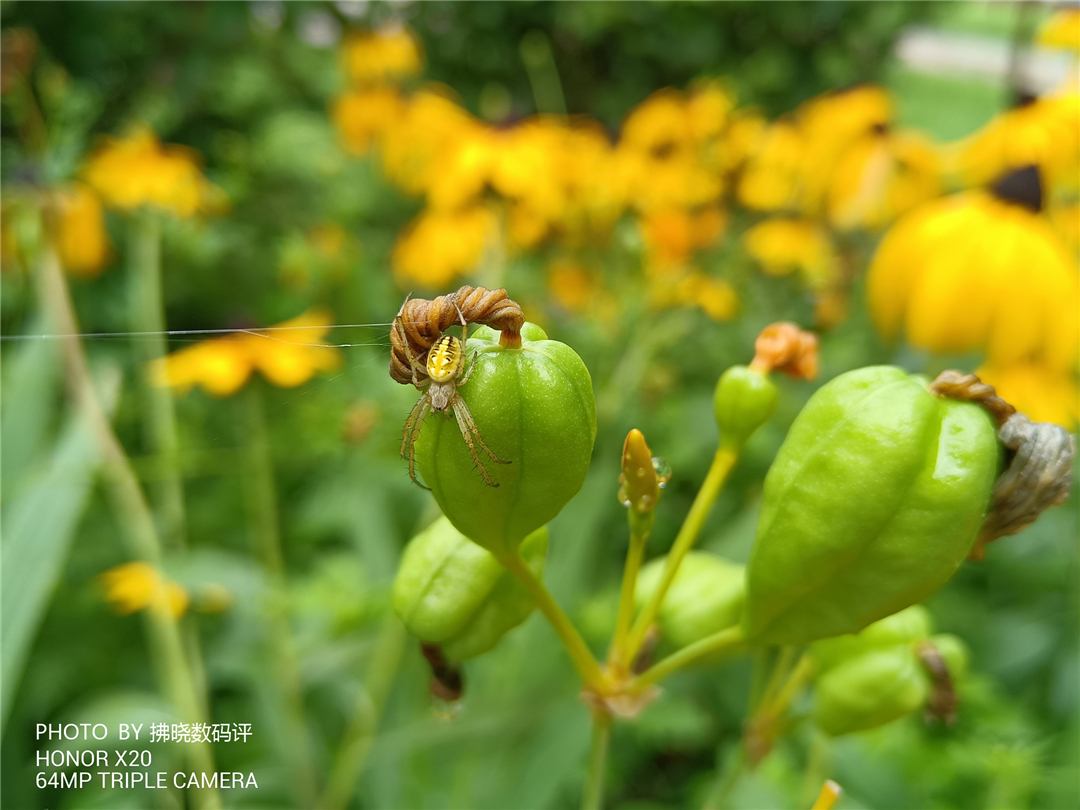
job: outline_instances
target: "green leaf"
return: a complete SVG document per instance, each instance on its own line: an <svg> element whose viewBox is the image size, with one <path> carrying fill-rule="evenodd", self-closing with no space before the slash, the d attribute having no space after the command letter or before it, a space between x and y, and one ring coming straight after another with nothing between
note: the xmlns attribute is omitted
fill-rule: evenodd
<svg viewBox="0 0 1080 810"><path fill-rule="evenodd" d="M0 718L6 719L35 633L58 581L74 534L90 493L99 459L98 444L87 421L76 412L66 418L48 464L36 480L8 503L3 511L2 533L3 541L2 593L0 597L0 660ZM102 376L103 404L110 413L119 392L120 372L111 367ZM12 399L36 395L33 391L15 390Z"/></svg>

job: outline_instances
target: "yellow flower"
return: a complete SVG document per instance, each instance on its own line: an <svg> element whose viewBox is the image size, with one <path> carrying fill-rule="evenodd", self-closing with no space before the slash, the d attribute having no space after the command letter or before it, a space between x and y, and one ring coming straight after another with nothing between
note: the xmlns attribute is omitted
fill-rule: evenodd
<svg viewBox="0 0 1080 810"><path fill-rule="evenodd" d="M1068 248L1074 254L1080 250L1080 202L1052 204L1048 208L1047 213L1053 226Z"/></svg>
<svg viewBox="0 0 1080 810"><path fill-rule="evenodd" d="M107 205L125 210L131 210L144 206L161 208L181 218L215 210L222 204L222 192L206 180L200 171L198 157L194 151L181 146L163 145L151 130L142 127L127 138L104 138L102 143L89 157L83 171L84 180L99 193Z"/></svg>
<svg viewBox="0 0 1080 810"><path fill-rule="evenodd" d="M1080 94L1073 92L1036 99L1024 99L1016 106L996 116L978 131L954 146L959 152L958 169L965 182L974 185L988 184L1007 172L1029 165L1038 165L1048 182L1075 189L1080 178Z"/></svg>
<svg viewBox="0 0 1080 810"><path fill-rule="evenodd" d="M567 310L577 313L588 312L595 302L596 296L596 285L589 271L577 262L566 260L555 260L548 266L548 290L555 303Z"/></svg>
<svg viewBox="0 0 1080 810"><path fill-rule="evenodd" d="M459 139L469 137L483 126L452 99L453 93L448 87L430 86L410 96L401 116L385 131L381 154L383 168L389 178L407 193L419 195L425 193L438 176L441 164Z"/></svg>
<svg viewBox="0 0 1080 810"><path fill-rule="evenodd" d="M1080 9L1072 8L1065 8L1056 12L1043 23L1038 32L1036 40L1039 44L1049 47L1080 50Z"/></svg>
<svg viewBox="0 0 1080 810"><path fill-rule="evenodd" d="M1032 363L1021 363L1004 367L985 365L976 371L980 379L994 386L1000 396L1034 421L1053 422L1073 431L1080 422L1080 389L1074 376L1067 372Z"/></svg>
<svg viewBox="0 0 1080 810"><path fill-rule="evenodd" d="M172 353L151 363L151 378L155 385L171 387L185 392L197 384L213 396L224 397L236 393L257 369L272 383L280 387L295 387L308 381L319 371L334 370L340 363L340 352L326 345L322 340L332 322L329 312L315 310L279 324L272 331L256 334L229 335L204 341Z"/></svg>
<svg viewBox="0 0 1080 810"><path fill-rule="evenodd" d="M719 175L706 169L694 137L694 125L684 94L666 88L651 95L630 113L624 123L617 149L622 168L628 179L629 196L635 207L642 211L702 205L719 198L722 187Z"/></svg>
<svg viewBox="0 0 1080 810"><path fill-rule="evenodd" d="M424 65L422 47L412 31L407 26L391 25L374 30L353 33L346 38L342 54L342 66L348 80L355 84L368 84L394 81L418 74Z"/></svg>
<svg viewBox="0 0 1080 810"><path fill-rule="evenodd" d="M769 125L759 136L757 145L747 159L739 183L737 193L739 201L748 208L761 211L775 211L798 207L803 199L803 164L806 145L804 136L792 120L779 120Z"/></svg>
<svg viewBox="0 0 1080 810"><path fill-rule="evenodd" d="M835 281L838 271L838 262L833 245L827 234L821 227L810 221L796 218L773 218L761 222L748 229L743 236L743 244L750 256L756 260L767 274L776 276L785 275L797 271L808 285L815 289L824 289Z"/></svg>
<svg viewBox="0 0 1080 810"><path fill-rule="evenodd" d="M111 245L105 225L103 208L99 197L86 184L75 182L59 190L55 195L57 220L57 246L64 269L71 275L86 278L97 277L111 256Z"/></svg>
<svg viewBox="0 0 1080 810"><path fill-rule="evenodd" d="M680 209L657 211L644 215L641 220L642 236L649 254L649 269L661 271L683 266L695 251L715 244L726 228L728 214L718 207L710 206L693 213Z"/></svg>
<svg viewBox="0 0 1080 810"><path fill-rule="evenodd" d="M486 248L497 233L497 225L491 213L482 204L458 211L426 210L416 217L399 235L393 251L392 260L395 276L405 288L414 283L433 289L446 287L457 278L474 270L480 262Z"/></svg>
<svg viewBox="0 0 1080 810"><path fill-rule="evenodd" d="M762 139L768 125L765 119L758 111L751 109L742 109L732 113L729 125L726 130L720 152L720 165L723 173L733 173L742 169L750 155L755 152L758 144Z"/></svg>
<svg viewBox="0 0 1080 810"><path fill-rule="evenodd" d="M738 305L737 295L729 283L722 279L699 272L694 272L682 279L676 287L676 297L682 304L698 307L715 321L728 321L735 315Z"/></svg>
<svg viewBox="0 0 1080 810"><path fill-rule="evenodd" d="M862 228L875 229L883 227L901 214L921 203L938 196L942 191L940 159L932 144L916 133L886 131L870 131L854 141L840 158L834 171L828 194L827 207L830 223L842 229Z"/></svg>
<svg viewBox="0 0 1080 810"><path fill-rule="evenodd" d="M870 133L888 128L892 113L891 96L882 87L864 83L851 88L822 94L801 105L795 113L805 140L802 169L804 198L803 203L805 213L818 213L822 209L837 166L856 140Z"/></svg>
<svg viewBox="0 0 1080 810"><path fill-rule="evenodd" d="M403 114L405 102L396 89L388 87L374 87L345 93L335 100L331 109L331 115L347 151L355 155L364 155L381 142L386 133L394 128Z"/></svg>
<svg viewBox="0 0 1080 810"><path fill-rule="evenodd" d="M143 562L132 562L117 566L101 574L100 578L105 590L105 598L119 614L126 615L145 609L155 604L163 604L176 619L185 613L189 604L188 594L182 586L161 574L150 564Z"/></svg>
<svg viewBox="0 0 1080 810"><path fill-rule="evenodd" d="M901 218L883 238L869 269L868 288L870 312L883 337L892 340L902 329L911 345L934 352L959 354L983 349L993 366L1008 366L1035 360L1053 369L1069 369L1076 363L1078 335L1077 301L1080 296L1077 267L1045 219L1025 207L984 192L966 192L927 203Z"/></svg>

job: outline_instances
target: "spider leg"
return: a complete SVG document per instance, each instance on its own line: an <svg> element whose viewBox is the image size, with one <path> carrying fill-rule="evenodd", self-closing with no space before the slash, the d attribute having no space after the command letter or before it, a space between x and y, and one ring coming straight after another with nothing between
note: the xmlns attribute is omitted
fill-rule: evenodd
<svg viewBox="0 0 1080 810"><path fill-rule="evenodd" d="M394 320L394 328L397 330L403 346L412 371L412 382L419 390L423 381L427 376L426 366L418 361L412 351L408 339L403 326L402 317L407 303L411 296L411 292L406 298Z"/></svg>
<svg viewBox="0 0 1080 810"><path fill-rule="evenodd" d="M474 443L473 434L476 425L471 422L471 416L466 416L467 408L461 399L452 407L461 433L465 441L472 458L485 483L492 487L499 487L498 483L493 481L488 474L480 458Z"/></svg>
<svg viewBox="0 0 1080 810"><path fill-rule="evenodd" d="M425 489L429 489L417 479L415 471L415 444L424 421L431 408L429 397L425 395L415 405L406 421L400 453L402 458L407 458L410 477L414 483Z"/></svg>

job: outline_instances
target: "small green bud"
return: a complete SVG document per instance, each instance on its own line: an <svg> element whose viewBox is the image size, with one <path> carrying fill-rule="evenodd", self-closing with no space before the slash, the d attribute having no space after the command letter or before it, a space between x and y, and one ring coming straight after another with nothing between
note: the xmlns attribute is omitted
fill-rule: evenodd
<svg viewBox="0 0 1080 810"><path fill-rule="evenodd" d="M729 561L717 555L702 551L690 551L683 560L661 606L658 617L664 639L676 648L681 648L734 625L740 620L744 599L744 566ZM666 559L658 558L645 565L639 573L635 598L636 607L639 611L652 596L659 584Z"/></svg>
<svg viewBox="0 0 1080 810"><path fill-rule="evenodd" d="M714 393L714 410L719 430L721 447L735 452L739 451L754 432L770 418L777 405L778 395L776 387L765 374L745 366L738 365L730 368L720 377Z"/></svg>
<svg viewBox="0 0 1080 810"><path fill-rule="evenodd" d="M817 679L813 717L817 725L828 734L835 736L874 728L909 714L924 705L929 695L930 689L928 678L910 645L900 645L890 648L873 650L841 663Z"/></svg>
<svg viewBox="0 0 1080 810"><path fill-rule="evenodd" d="M553 519L581 487L589 467L596 430L595 407L590 374L578 355L567 345L549 339L541 328L527 322L520 331L520 344L502 346L499 333L485 326L468 335L466 353L468 381L456 389L467 405L483 442L504 464L488 463L487 469L496 486L487 485L477 470L457 421L432 414L425 420L416 444L416 462L422 476L444 514L462 534L494 554L512 554L525 537Z"/></svg>
<svg viewBox="0 0 1080 810"><path fill-rule="evenodd" d="M491 649L509 631L523 622L535 607L535 602L527 590L490 553L469 541L444 516L413 538L407 546L393 587L392 607L410 632L424 642L439 645L447 659L458 661L477 656ZM528 536L520 545L521 556L538 576L542 576L548 543L547 527L542 527Z"/></svg>
<svg viewBox="0 0 1080 810"><path fill-rule="evenodd" d="M818 640L809 647L816 671L819 675L847 660L874 649L883 649L903 644L910 644L927 638L932 633L932 619L928 610L921 605L913 605L897 613L873 623L857 634L849 634Z"/></svg>

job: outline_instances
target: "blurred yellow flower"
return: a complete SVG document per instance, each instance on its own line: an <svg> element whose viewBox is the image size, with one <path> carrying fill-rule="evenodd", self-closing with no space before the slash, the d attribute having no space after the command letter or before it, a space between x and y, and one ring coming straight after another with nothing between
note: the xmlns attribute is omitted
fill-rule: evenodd
<svg viewBox="0 0 1080 810"><path fill-rule="evenodd" d="M685 95L675 90L667 89L655 92L630 112L623 125L617 149L622 171L626 173L630 201L638 210L645 211L702 205L718 199L722 189L719 175L706 169L694 137L695 129Z"/></svg>
<svg viewBox="0 0 1080 810"><path fill-rule="evenodd" d="M1042 46L1080 50L1080 9L1074 8L1065 8L1057 11L1044 22L1037 33L1036 41Z"/></svg>
<svg viewBox="0 0 1080 810"><path fill-rule="evenodd" d="M342 67L349 82L356 84L374 84L394 81L418 74L423 66L423 54L421 45L411 29L402 25L389 25L378 29L353 33L346 37L342 53Z"/></svg>
<svg viewBox="0 0 1080 810"><path fill-rule="evenodd" d="M916 133L898 132L885 129L867 132L852 142L840 158L833 172L827 199L827 212L831 224L842 229L862 228L877 229L884 227L901 214L921 203L938 196L942 192L941 161L937 151L929 141Z"/></svg>
<svg viewBox="0 0 1080 810"><path fill-rule="evenodd" d="M996 116L981 129L954 146L959 153L957 168L965 182L972 185L988 184L1007 172L1029 165L1038 166L1047 182L1075 190L1080 180L1080 93L1074 92L1034 99L1025 98L1016 106Z"/></svg>
<svg viewBox="0 0 1080 810"><path fill-rule="evenodd" d="M587 312L595 302L596 284L587 269L575 261L562 259L553 261L548 267L547 288L554 302L568 311L579 313Z"/></svg>
<svg viewBox="0 0 1080 810"><path fill-rule="evenodd" d="M1075 376L1068 372L1032 363L1021 363L1004 367L984 365L975 372L982 380L994 386L1000 396L1034 421L1052 422L1074 431L1080 421L1080 391Z"/></svg>
<svg viewBox="0 0 1080 810"><path fill-rule="evenodd" d="M159 572L150 564L143 562L132 562L117 566L99 576L105 591L105 600L112 604L114 610L121 615L127 615L147 608L155 604L163 604L176 619L185 613L189 604L189 597L184 588Z"/></svg>
<svg viewBox="0 0 1080 810"><path fill-rule="evenodd" d="M405 102L397 90L391 87L374 87L344 93L335 100L331 109L331 115L346 150L353 155L364 155L380 143L388 131L393 129L403 114Z"/></svg>
<svg viewBox="0 0 1080 810"><path fill-rule="evenodd" d="M1045 218L1021 205L984 192L967 192L926 203L900 219L884 237L869 268L868 293L871 314L882 335L891 341L902 331L912 345L936 353L963 353L982 349L993 366L1010 366L1025 362L1038 362L1052 369L1072 369L1077 357L1080 286L1075 258L1070 257Z"/></svg>
<svg viewBox="0 0 1080 810"><path fill-rule="evenodd" d="M715 244L723 233L727 224L727 214L717 206L709 206L694 212L681 209L672 209L644 214L641 220L642 237L648 252L648 269L661 271L684 266L695 251Z"/></svg>
<svg viewBox="0 0 1080 810"><path fill-rule="evenodd" d="M1074 254L1080 250L1080 202L1051 204L1047 211L1049 218L1055 229L1066 245Z"/></svg>
<svg viewBox="0 0 1080 810"><path fill-rule="evenodd" d="M684 305L697 306L716 322L729 320L737 313L738 301L736 293L729 283L722 279L700 272L694 272L680 280L676 288L676 298Z"/></svg>
<svg viewBox="0 0 1080 810"><path fill-rule="evenodd" d="M757 144L746 160L737 190L738 201L748 208L761 211L776 211L801 207L804 193L802 173L804 169L805 138L794 122L790 120L780 120L768 125L758 137Z"/></svg>
<svg viewBox="0 0 1080 810"><path fill-rule="evenodd" d="M124 138L103 138L102 143L89 157L83 169L83 179L99 193L107 205L125 210L148 206L160 208L182 218L217 210L224 202L223 193L202 175L197 154L186 147L162 144L149 128L141 128Z"/></svg>
<svg viewBox="0 0 1080 810"><path fill-rule="evenodd" d="M453 91L442 86L430 85L410 96L400 117L386 130L381 152L383 168L388 177L407 193L418 195L425 193L438 176L442 161L459 139L470 137L484 126L453 100Z"/></svg>
<svg viewBox="0 0 1080 810"><path fill-rule="evenodd" d="M418 215L399 235L393 250L392 263L396 278L406 287L413 283L432 289L445 287L456 279L474 270L479 264L486 248L497 235L497 224L492 213L481 204L458 211L427 210Z"/></svg>
<svg viewBox="0 0 1080 810"><path fill-rule="evenodd" d="M96 277L103 269L111 256L111 245L105 225L103 206L100 199L91 188L82 183L74 182L58 190L55 197L57 220L57 246L64 269L71 275L86 278Z"/></svg>
<svg viewBox="0 0 1080 810"><path fill-rule="evenodd" d="M719 155L721 169L726 174L734 173L742 169L750 155L754 153L765 132L768 125L763 115L755 109L742 109L733 111L730 117L730 122L725 132Z"/></svg>
<svg viewBox="0 0 1080 810"><path fill-rule="evenodd" d="M257 369L275 386L291 388L307 382L318 372L332 370L339 366L341 359L339 351L325 344L322 339L333 322L329 312L314 310L277 325L274 330L256 334L245 333L210 339L172 353L151 363L151 379L155 385L171 387L185 393L197 384L213 396L224 397L236 393Z"/></svg>
<svg viewBox="0 0 1080 810"><path fill-rule="evenodd" d="M797 272L811 288L822 289L832 284L836 279L838 272L838 261L835 249L827 233L818 225L808 220L793 218L773 218L761 222L749 228L743 235L743 244L748 254L760 264L763 271L770 275L779 276Z"/></svg>

